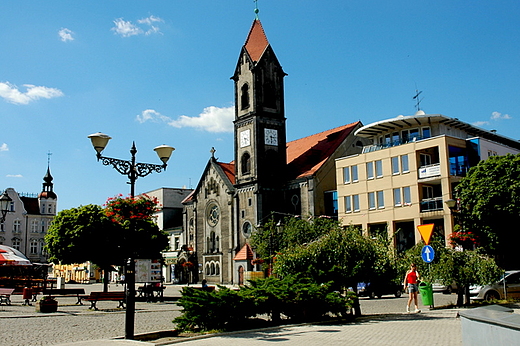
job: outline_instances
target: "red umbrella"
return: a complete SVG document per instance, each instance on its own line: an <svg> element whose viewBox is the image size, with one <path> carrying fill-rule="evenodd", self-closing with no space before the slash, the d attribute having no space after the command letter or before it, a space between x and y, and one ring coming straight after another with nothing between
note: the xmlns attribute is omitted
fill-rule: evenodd
<svg viewBox="0 0 520 346"><path fill-rule="evenodd" d="M0 265L13 266L21 266L32 265L30 261L26 257L23 253L11 247L3 245L0 245Z"/></svg>

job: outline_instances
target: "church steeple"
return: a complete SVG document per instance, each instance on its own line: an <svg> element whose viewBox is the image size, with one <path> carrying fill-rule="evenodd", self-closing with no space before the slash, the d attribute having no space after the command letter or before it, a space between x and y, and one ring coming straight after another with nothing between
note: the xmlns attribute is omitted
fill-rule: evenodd
<svg viewBox="0 0 520 346"><path fill-rule="evenodd" d="M279 209L276 205L281 202L282 188L285 182L286 160L286 131L284 109L284 91L283 80L286 75L281 66L271 46L259 19L255 19L251 27L241 51L233 77L235 93L235 119L234 123L235 139L235 186L240 189L245 189L256 193L251 204L243 207L247 210L253 208L257 210L253 213L257 221L273 210Z"/></svg>

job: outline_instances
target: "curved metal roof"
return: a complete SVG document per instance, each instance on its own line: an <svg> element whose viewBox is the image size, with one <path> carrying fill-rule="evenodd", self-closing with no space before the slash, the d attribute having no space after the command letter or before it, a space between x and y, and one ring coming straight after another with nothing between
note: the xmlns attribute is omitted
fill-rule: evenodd
<svg viewBox="0 0 520 346"><path fill-rule="evenodd" d="M370 138L376 136L382 135L392 131L399 131L406 128L412 128L416 126L428 126L435 123L443 124L447 126L465 131L472 136L476 136L507 145L520 150L520 141L509 138L498 134L492 131L485 130L470 124L463 122L456 118L451 118L441 114L425 114L421 111L414 115L408 116L401 115L395 118L380 121L369 124L362 127L355 132L357 136Z"/></svg>

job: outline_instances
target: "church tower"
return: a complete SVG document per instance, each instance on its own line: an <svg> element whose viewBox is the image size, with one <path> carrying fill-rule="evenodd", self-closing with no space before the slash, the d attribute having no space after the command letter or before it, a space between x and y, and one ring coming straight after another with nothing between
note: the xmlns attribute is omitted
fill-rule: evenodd
<svg viewBox="0 0 520 346"><path fill-rule="evenodd" d="M43 179L44 181L42 185L42 192L38 195L38 199L41 215L56 215L57 200L57 196L53 190L53 178L50 172L50 167L48 167L47 171Z"/></svg>
<svg viewBox="0 0 520 346"><path fill-rule="evenodd" d="M286 121L284 111L284 94L283 79L286 75L268 41L260 21L255 19L241 51L234 75L235 107L234 135L235 141L235 183L240 201L239 206L243 216L248 214L251 222L256 224L269 215L271 211L282 210L283 197L282 188L286 179ZM241 192L251 192L246 196L239 196Z"/></svg>

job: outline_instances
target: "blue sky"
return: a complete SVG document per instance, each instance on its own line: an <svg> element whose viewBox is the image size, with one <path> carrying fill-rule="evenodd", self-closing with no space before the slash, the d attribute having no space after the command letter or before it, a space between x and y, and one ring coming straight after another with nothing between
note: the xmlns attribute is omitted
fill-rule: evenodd
<svg viewBox="0 0 520 346"><path fill-rule="evenodd" d="M136 141L138 162L159 163L153 148L164 143L175 147L166 172L138 179L135 191L139 193L162 187L195 187L214 147L218 158L225 162L233 161L233 84L230 79L254 17L253 0L143 1L35 1L3 0L0 4L0 190L13 186L18 192L39 193L47 165L48 153L60 210L93 203L102 204L111 196L130 193L125 177L96 161L95 154L87 135L100 131L113 137L103 155L129 160L132 141ZM440 113L516 139L520 125L520 4L516 1L347 1L288 1L258 0L259 16L271 44L286 73L285 94L288 141L359 120L365 124L415 112L413 97L416 89L423 91L421 107L426 113Z"/></svg>

